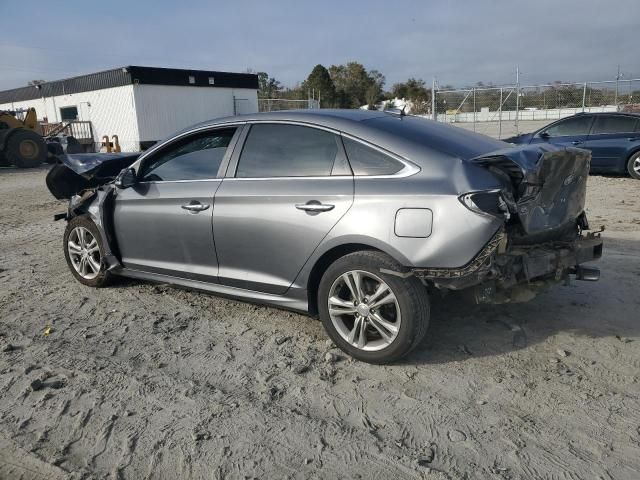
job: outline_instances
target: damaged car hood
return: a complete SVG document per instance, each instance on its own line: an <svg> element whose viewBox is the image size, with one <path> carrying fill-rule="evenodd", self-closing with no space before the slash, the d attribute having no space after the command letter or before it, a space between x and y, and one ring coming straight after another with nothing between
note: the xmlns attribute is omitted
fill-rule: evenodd
<svg viewBox="0 0 640 480"><path fill-rule="evenodd" d="M582 149L560 147L549 144L525 145L496 151L484 156L472 159L471 162L484 167L510 181L512 199L510 211L518 217L523 230L528 235L560 228L575 220L584 210L586 195L586 187L591 158L590 152Z"/></svg>
<svg viewBox="0 0 640 480"><path fill-rule="evenodd" d="M85 189L100 186L113 180L121 170L133 164L142 152L104 153L63 155L59 157L60 163L56 163L47 174L46 183L49 190L57 199L69 199L75 194Z"/></svg>

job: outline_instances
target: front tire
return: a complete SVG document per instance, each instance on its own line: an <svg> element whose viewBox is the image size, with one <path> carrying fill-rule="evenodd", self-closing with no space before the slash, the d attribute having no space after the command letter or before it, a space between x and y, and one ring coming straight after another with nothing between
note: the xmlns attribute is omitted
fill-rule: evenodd
<svg viewBox="0 0 640 480"><path fill-rule="evenodd" d="M423 284L413 276L405 277L381 272L381 270L400 271L399 265L384 253L373 251L363 251L349 254L335 261L325 272L320 283L318 293L319 314L326 331L335 344L352 357L368 363L381 364L394 362L406 355L422 341L427 331L430 313L427 291Z"/></svg>
<svg viewBox="0 0 640 480"><path fill-rule="evenodd" d="M86 216L79 216L73 218L67 225L64 235L64 252L68 267L76 279L84 285L96 288L104 287L110 283L113 276L105 269L103 260L104 256L104 247L100 233L96 225Z"/></svg>
<svg viewBox="0 0 640 480"><path fill-rule="evenodd" d="M640 151L631 155L627 163L627 170L631 177L640 180Z"/></svg>

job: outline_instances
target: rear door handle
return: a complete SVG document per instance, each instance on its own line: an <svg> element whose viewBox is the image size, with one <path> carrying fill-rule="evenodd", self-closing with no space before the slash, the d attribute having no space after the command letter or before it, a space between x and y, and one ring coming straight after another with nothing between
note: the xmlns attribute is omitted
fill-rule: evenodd
<svg viewBox="0 0 640 480"><path fill-rule="evenodd" d="M201 204L200 202L192 201L192 202L186 205L182 205L181 208L188 211L192 213L197 213L206 210L211 206L207 204Z"/></svg>
<svg viewBox="0 0 640 480"><path fill-rule="evenodd" d="M312 202L314 201L304 204L295 204L296 209L297 209L309 212L316 212L316 213L329 211L335 208L335 205L329 204L322 204L318 202Z"/></svg>

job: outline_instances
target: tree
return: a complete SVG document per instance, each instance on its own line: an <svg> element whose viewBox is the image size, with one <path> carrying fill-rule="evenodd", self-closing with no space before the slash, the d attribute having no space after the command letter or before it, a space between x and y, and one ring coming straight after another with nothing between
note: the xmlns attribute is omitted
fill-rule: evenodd
<svg viewBox="0 0 640 480"><path fill-rule="evenodd" d="M366 104L371 106L381 98L382 94L382 89L385 82L385 78L381 73L374 70L368 72L364 66L357 62L350 62L345 65L334 65L330 67L329 73L336 90L336 105L345 108L357 108Z"/></svg>
<svg viewBox="0 0 640 480"><path fill-rule="evenodd" d="M301 88L303 92L314 91L316 98L320 97L322 106L329 107L335 106L336 100L336 90L328 70L322 65L318 63L313 69L307 78L302 84Z"/></svg>
<svg viewBox="0 0 640 480"><path fill-rule="evenodd" d="M279 93L281 92L283 88L280 82L274 78L269 76L266 72L257 72L259 86L258 95L259 98L277 98Z"/></svg>
<svg viewBox="0 0 640 480"><path fill-rule="evenodd" d="M411 113L418 114L428 113L430 108L431 96L431 92L426 87L425 82L421 79L409 78L406 82L394 84L391 92L394 97L401 98L408 100L412 103Z"/></svg>

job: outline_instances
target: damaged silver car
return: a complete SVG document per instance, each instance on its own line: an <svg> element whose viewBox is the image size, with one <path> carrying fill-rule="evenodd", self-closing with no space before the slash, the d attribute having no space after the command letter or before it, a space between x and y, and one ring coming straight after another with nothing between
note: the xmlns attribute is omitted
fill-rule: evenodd
<svg viewBox="0 0 640 480"><path fill-rule="evenodd" d="M597 233L590 233L584 209L590 152L544 144L515 146L457 128L410 116L370 111L319 110L267 113L221 119L194 126L140 154L85 155L67 156L48 173L47 184L56 198L70 198L63 251L72 274L83 284L101 288L118 275L156 281L305 312L321 319L332 341L351 356L370 363L392 362L413 350L425 336L430 317L429 296L439 291L463 290L480 303L525 301L550 284L570 279L598 280L599 270L582 265L601 256L602 241Z"/></svg>

